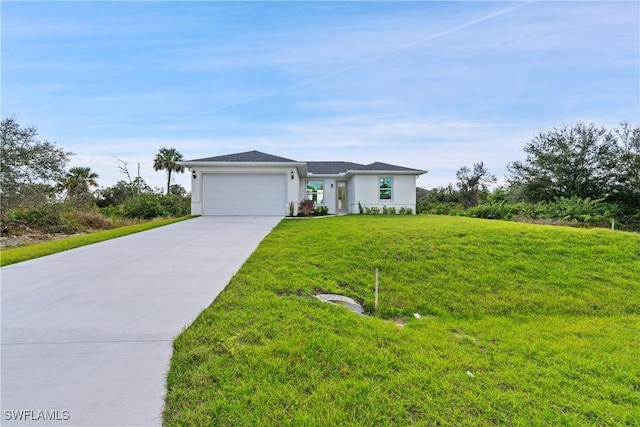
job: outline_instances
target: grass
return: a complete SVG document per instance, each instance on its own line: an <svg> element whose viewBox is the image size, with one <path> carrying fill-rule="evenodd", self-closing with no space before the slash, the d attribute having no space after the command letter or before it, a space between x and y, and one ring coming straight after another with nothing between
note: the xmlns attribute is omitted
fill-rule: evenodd
<svg viewBox="0 0 640 427"><path fill-rule="evenodd" d="M404 426L413 425L491 426L496 425L640 425L640 370L638 364L640 329L640 239L637 235L596 229L588 230L442 216L373 217L349 216L315 221L284 221L267 237L218 298L175 340L164 413L164 425ZM365 317L311 298L316 293L340 293L359 300L372 311L374 268L380 267L380 316Z"/></svg>
<svg viewBox="0 0 640 427"><path fill-rule="evenodd" d="M183 217L151 221L83 235L69 237L63 239L31 244L29 245L4 249L0 250L0 266L4 266L48 255L83 246L139 232L192 218L189 216Z"/></svg>

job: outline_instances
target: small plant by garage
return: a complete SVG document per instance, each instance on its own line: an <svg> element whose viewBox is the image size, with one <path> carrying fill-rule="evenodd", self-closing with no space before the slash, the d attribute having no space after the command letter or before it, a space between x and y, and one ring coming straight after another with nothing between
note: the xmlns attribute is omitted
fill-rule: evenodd
<svg viewBox="0 0 640 427"><path fill-rule="evenodd" d="M312 200L308 199L304 199L300 202L299 207L299 215L305 217L312 216L314 212L314 204Z"/></svg>

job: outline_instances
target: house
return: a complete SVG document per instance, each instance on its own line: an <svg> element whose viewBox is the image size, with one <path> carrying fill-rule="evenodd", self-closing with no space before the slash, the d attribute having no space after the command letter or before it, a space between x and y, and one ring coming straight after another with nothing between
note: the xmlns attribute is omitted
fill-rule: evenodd
<svg viewBox="0 0 640 427"><path fill-rule="evenodd" d="M427 171L380 163L366 165L337 161L315 161L301 162L256 151L246 152L178 162L191 171L192 196L191 213L195 215L268 215L285 216L289 214L289 204L293 201L296 214L299 202L306 198L313 200L314 204L327 206L330 213L359 213L359 204L370 207L376 206L381 207L410 208L415 211L416 197L416 178Z"/></svg>

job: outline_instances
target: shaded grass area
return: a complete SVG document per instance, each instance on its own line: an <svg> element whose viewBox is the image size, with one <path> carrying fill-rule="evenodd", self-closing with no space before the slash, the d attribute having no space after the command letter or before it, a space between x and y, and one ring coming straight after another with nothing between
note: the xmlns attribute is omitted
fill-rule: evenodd
<svg viewBox="0 0 640 427"><path fill-rule="evenodd" d="M637 366L640 334L640 237L606 230L584 230L439 216L399 217L348 216L317 221L284 221L269 235L217 299L174 343L164 417L165 425L635 425L640 423L640 371ZM362 317L310 297L317 292L350 295L372 310L374 268L381 268L380 317ZM404 328L389 320L402 321Z"/></svg>
<svg viewBox="0 0 640 427"><path fill-rule="evenodd" d="M190 216L183 217L151 221L83 235L69 237L63 239L32 244L24 246L9 248L0 250L0 266L8 265L28 260L95 243L139 232L181 221L192 218Z"/></svg>

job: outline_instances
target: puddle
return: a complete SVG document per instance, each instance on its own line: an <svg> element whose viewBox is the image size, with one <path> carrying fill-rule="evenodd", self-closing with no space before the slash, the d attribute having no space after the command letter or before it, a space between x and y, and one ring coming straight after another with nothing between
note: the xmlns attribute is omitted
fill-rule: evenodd
<svg viewBox="0 0 640 427"><path fill-rule="evenodd" d="M345 296L333 294L319 294L315 297L322 301L342 306L347 308L353 312L359 314L364 314L366 309L353 299Z"/></svg>

